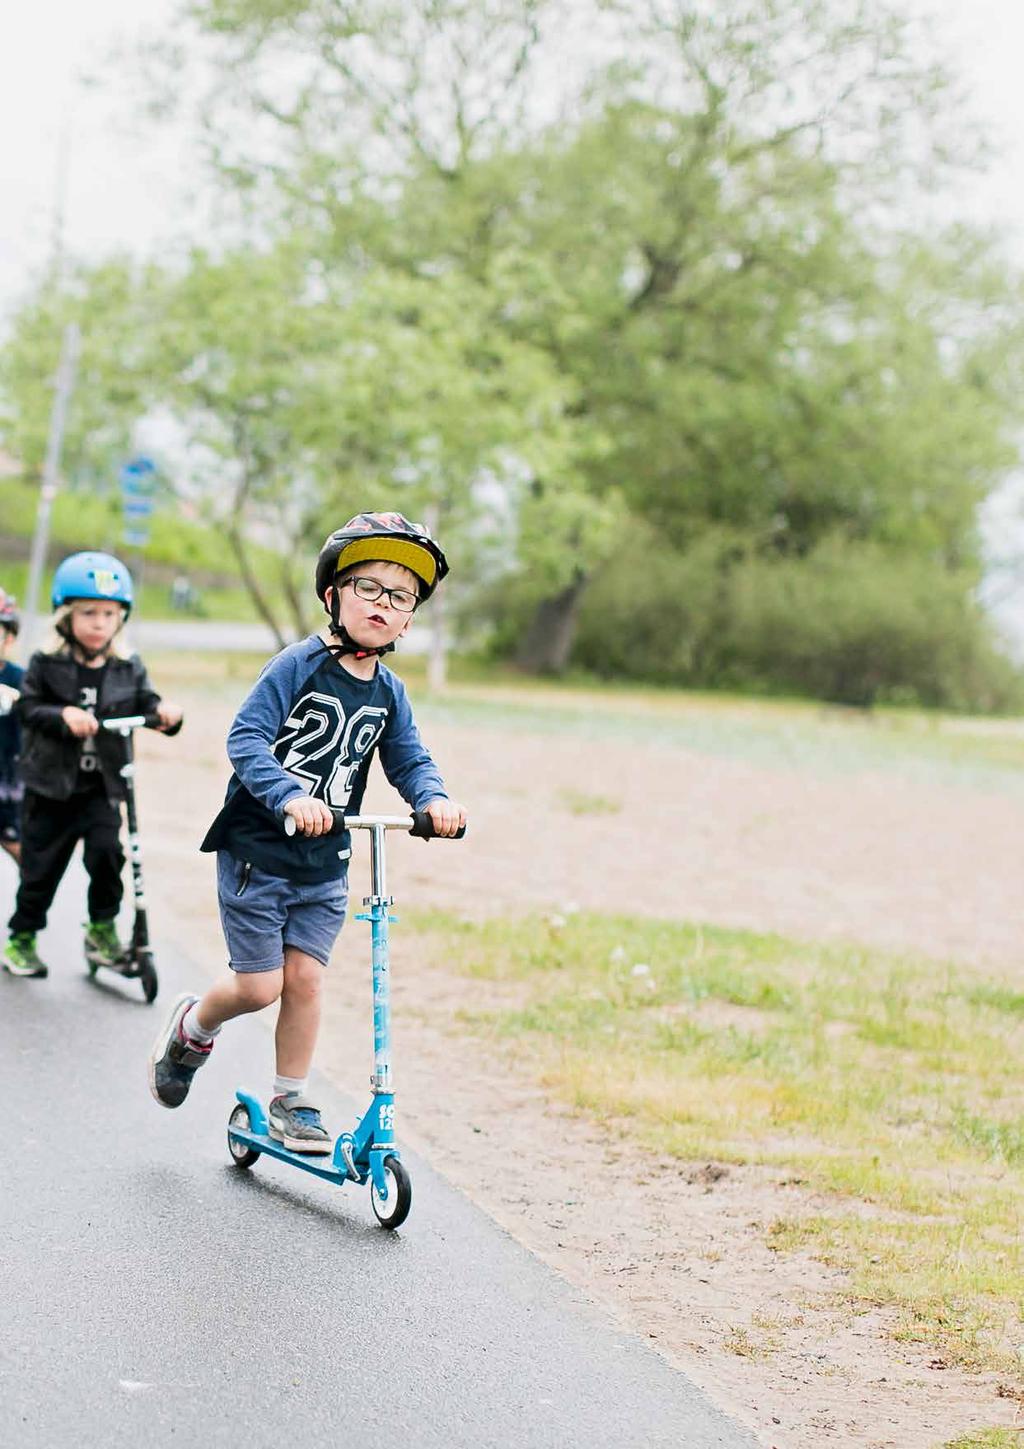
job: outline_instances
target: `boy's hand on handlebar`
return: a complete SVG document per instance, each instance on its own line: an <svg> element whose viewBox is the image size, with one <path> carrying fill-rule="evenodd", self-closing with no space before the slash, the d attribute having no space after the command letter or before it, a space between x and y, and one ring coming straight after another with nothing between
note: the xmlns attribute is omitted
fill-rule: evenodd
<svg viewBox="0 0 1024 1449"><path fill-rule="evenodd" d="M466 823L465 809L455 802L441 796L425 805L425 811L430 817L436 834L441 837L454 838L458 832Z"/></svg>
<svg viewBox="0 0 1024 1449"><path fill-rule="evenodd" d="M183 709L179 706L169 702L161 701L155 712L159 721L158 729L163 730L171 729L180 724L183 718Z"/></svg>
<svg viewBox="0 0 1024 1449"><path fill-rule="evenodd" d="M90 713L78 707L69 705L61 711L61 717L73 735L78 738L85 738L95 735L99 729L99 725L95 717Z"/></svg>
<svg viewBox="0 0 1024 1449"><path fill-rule="evenodd" d="M302 795L289 800L283 808L283 814L295 819L297 832L311 836L319 836L332 830L334 823L334 817L329 807L321 800L308 796Z"/></svg>

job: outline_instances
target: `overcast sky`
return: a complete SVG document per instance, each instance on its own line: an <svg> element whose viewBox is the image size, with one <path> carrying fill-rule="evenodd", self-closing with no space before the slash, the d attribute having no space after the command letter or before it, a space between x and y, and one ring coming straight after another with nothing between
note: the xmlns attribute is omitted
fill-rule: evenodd
<svg viewBox="0 0 1024 1449"><path fill-rule="evenodd" d="M150 250L161 237L189 230L188 150L180 134L163 134L133 126L126 93L114 81L88 91L75 81L83 70L98 70L118 40L130 42L158 29L174 11L174 0L35 0L31 3L0 5L0 218L0 310L6 309L51 253L61 134L69 136L67 203L63 234L70 251L95 256L113 248ZM1024 7L1019 0L903 0L936 13L938 28L967 74L980 113L989 123L1005 151L989 179L972 194L963 192L953 204L971 219L991 219L1012 225L1016 236L1015 252L1024 266L1024 89L1019 71L1024 48Z"/></svg>
<svg viewBox="0 0 1024 1449"><path fill-rule="evenodd" d="M113 248L148 249L158 237L176 228L187 175L178 139L147 131L143 141L133 134L128 87L84 88L77 79L85 70L97 71L119 39L140 38L148 28L155 30L173 12L173 0L32 0L27 4L0 4L0 301L2 309L51 255L61 138L68 138L68 178L65 235L69 250L95 256Z"/></svg>

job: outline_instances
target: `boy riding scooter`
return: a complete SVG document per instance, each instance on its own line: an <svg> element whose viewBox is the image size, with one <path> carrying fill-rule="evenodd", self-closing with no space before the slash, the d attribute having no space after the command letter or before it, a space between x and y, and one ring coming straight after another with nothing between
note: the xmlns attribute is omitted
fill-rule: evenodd
<svg viewBox="0 0 1024 1449"><path fill-rule="evenodd" d="M444 555L425 528L396 513L362 513L327 538L318 558L315 589L330 618L323 631L285 649L267 665L230 728L226 747L234 769L223 807L201 847L217 851L218 897L231 970L202 996L184 995L176 1003L149 1057L150 1089L159 1104L174 1108L185 1100L197 1070L207 1060L224 1022L281 1001L276 1031L276 1073L269 1113L269 1134L292 1151L326 1155L332 1140L306 1087L319 1027L322 974L346 915L349 836L332 834L334 809L358 815L372 757L378 751L386 776L414 810L427 812L437 835L455 837L465 822L465 812L448 799L441 776L419 736L402 682L380 660L411 625L413 613L449 572ZM283 828L284 817L294 821L298 835L289 839Z"/></svg>

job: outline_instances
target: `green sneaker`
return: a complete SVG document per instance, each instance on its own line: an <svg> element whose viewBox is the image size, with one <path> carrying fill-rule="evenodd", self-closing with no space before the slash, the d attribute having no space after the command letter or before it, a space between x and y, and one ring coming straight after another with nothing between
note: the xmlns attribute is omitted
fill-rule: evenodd
<svg viewBox="0 0 1024 1449"><path fill-rule="evenodd" d="M111 920L89 922L87 927L84 942L86 958L93 964L108 967L116 967L120 962L124 954L124 948L118 937L115 922Z"/></svg>
<svg viewBox="0 0 1024 1449"><path fill-rule="evenodd" d="M3 952L3 967L9 973L15 976L42 978L48 976L48 968L37 954L35 933L15 932L9 937Z"/></svg>

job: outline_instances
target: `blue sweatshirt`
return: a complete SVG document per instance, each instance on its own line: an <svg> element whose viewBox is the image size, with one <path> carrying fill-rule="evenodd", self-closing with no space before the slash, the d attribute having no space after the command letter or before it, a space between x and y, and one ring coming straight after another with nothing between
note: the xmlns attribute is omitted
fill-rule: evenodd
<svg viewBox="0 0 1024 1449"><path fill-rule="evenodd" d="M328 655L316 634L283 650L267 664L233 722L227 738L227 751L234 769L222 808L200 847L206 851L222 849L268 873L305 885L341 877L345 872L350 851L349 832L316 837L284 836L281 813L286 802L305 793L353 816L359 811L373 754L378 750L386 777L415 811L446 792L443 780L416 727L403 683L379 661L372 679L359 679Z"/></svg>

